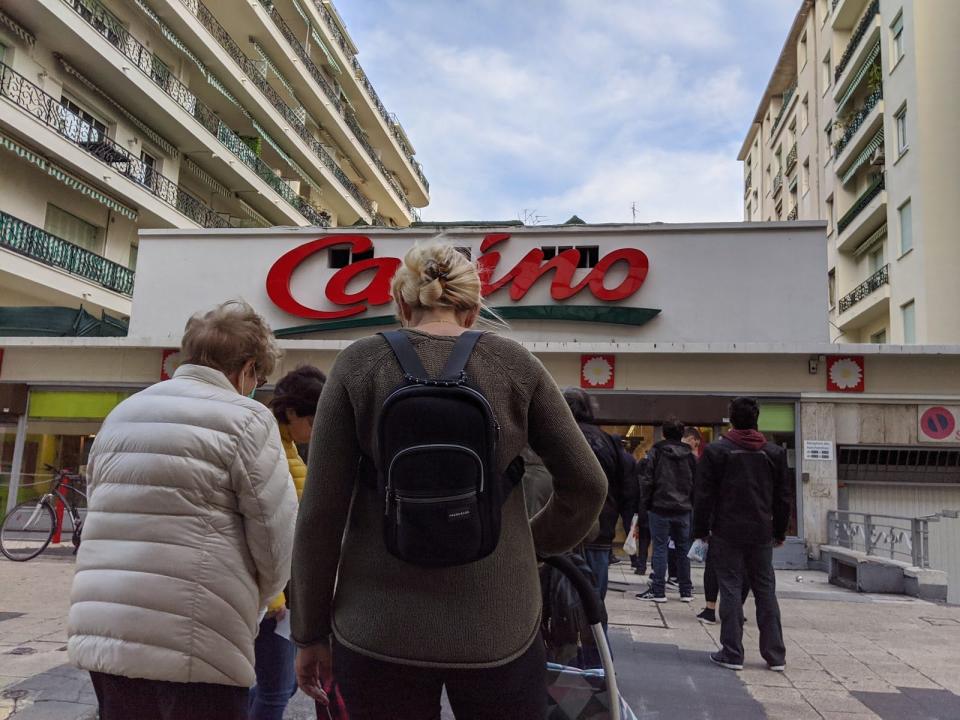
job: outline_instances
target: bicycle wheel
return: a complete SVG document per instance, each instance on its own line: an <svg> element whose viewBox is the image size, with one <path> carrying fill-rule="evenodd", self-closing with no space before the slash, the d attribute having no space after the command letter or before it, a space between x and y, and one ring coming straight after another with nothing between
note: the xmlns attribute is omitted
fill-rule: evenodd
<svg viewBox="0 0 960 720"><path fill-rule="evenodd" d="M20 562L30 560L44 551L52 539L56 526L56 518L53 508L47 503L41 500L22 503L14 508L4 519L0 529L0 552L11 560Z"/></svg>

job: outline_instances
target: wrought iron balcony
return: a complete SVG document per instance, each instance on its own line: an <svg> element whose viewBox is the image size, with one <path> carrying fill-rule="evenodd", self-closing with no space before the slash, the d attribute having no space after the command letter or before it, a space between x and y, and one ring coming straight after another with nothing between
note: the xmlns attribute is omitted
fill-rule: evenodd
<svg viewBox="0 0 960 720"><path fill-rule="evenodd" d="M798 206L794 205L790 211L787 216L787 221L793 221L798 219Z"/></svg>
<svg viewBox="0 0 960 720"><path fill-rule="evenodd" d="M843 134L836 142L834 150L834 157L838 157L866 120L872 111L883 98L883 89L881 85L866 98L863 106L852 116L845 128Z"/></svg>
<svg viewBox="0 0 960 720"><path fill-rule="evenodd" d="M839 301L839 309L840 313L845 312L883 286L889 283L889 265L885 265Z"/></svg>
<svg viewBox="0 0 960 720"><path fill-rule="evenodd" d="M885 189L885 179L883 174L880 174L868 187L849 210L839 219L837 224L838 232L842 233L853 221L870 203L875 198Z"/></svg>
<svg viewBox="0 0 960 720"><path fill-rule="evenodd" d="M398 127L399 123L395 115L388 112L370 82L355 56L353 50L340 31L336 20L331 13L320 0L313 0L313 4L320 15L324 20L328 30L337 42L346 57L350 59L355 71L355 76L367 91L373 105L384 120L425 189L429 192L429 184L420 165L414 158Z"/></svg>
<svg viewBox="0 0 960 720"><path fill-rule="evenodd" d="M186 191L173 181L109 138L101 131L62 105L59 100L50 95L5 64L0 63L0 96L9 100L63 137L119 174L131 180L202 227L228 227L228 222L203 202Z"/></svg>
<svg viewBox="0 0 960 720"><path fill-rule="evenodd" d="M293 190L243 142L241 138L224 124L213 110L200 101L188 87L173 76L165 64L130 34L119 20L97 0L61 0L138 67L156 85L199 122L201 126L215 137L294 208L315 225L329 226L329 215L311 206Z"/></svg>
<svg viewBox="0 0 960 720"><path fill-rule="evenodd" d="M206 6L198 0L181 0L184 6L198 19L200 23L235 62L308 146L312 152L335 177L343 187L368 213L372 212L372 203L347 176L329 153L309 131L299 114L284 101L263 75L254 61L247 56Z"/></svg>
<svg viewBox="0 0 960 720"><path fill-rule="evenodd" d="M752 187L752 172L747 174L744 183L744 194L747 195Z"/></svg>
<svg viewBox="0 0 960 720"><path fill-rule="evenodd" d="M377 155L366 135L353 116L347 112L336 91L314 62L295 34L279 13L271 0L261 0L265 10L300 60L304 63L305 68L331 101L338 114L342 117L364 149L372 162L377 166L384 178L394 190L403 204L409 212L413 212L413 207L407 198L406 193Z"/></svg>
<svg viewBox="0 0 960 720"><path fill-rule="evenodd" d="M797 145L798 144L794 143L788 154L786 158L785 165L785 169L788 174L792 171L796 164L798 157L798 152Z"/></svg>
<svg viewBox="0 0 960 720"><path fill-rule="evenodd" d="M783 180L783 172L779 172L773 179L772 192L774 196L779 192L782 186Z"/></svg>
<svg viewBox="0 0 960 720"><path fill-rule="evenodd" d="M853 32L841 58L838 62L835 70L834 77L835 81L838 81L866 34L873 19L879 12L879 0L873 0Z"/></svg>
<svg viewBox="0 0 960 720"><path fill-rule="evenodd" d="M782 105L776 118L771 127L771 138L775 133L787 110L797 87L796 81L793 85L784 90L782 97Z"/></svg>
<svg viewBox="0 0 960 720"><path fill-rule="evenodd" d="M132 296L134 282L134 271L73 243L53 235L42 229L4 212L0 211L0 246L53 267L59 268L121 294Z"/></svg>

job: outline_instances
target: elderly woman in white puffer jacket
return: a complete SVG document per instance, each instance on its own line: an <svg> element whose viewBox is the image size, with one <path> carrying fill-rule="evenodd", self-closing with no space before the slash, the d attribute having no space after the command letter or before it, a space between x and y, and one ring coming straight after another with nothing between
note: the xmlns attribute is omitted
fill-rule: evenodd
<svg viewBox="0 0 960 720"><path fill-rule="evenodd" d="M297 500L275 420L269 408L250 398L273 368L279 355L268 324L245 303L230 302L189 320L182 343L183 363L171 380L156 384L121 403L107 418L92 447L88 467L89 503L71 596L68 649L71 660L91 673L103 720L221 720L245 718L249 688L254 682L254 644L260 612L288 581Z"/></svg>

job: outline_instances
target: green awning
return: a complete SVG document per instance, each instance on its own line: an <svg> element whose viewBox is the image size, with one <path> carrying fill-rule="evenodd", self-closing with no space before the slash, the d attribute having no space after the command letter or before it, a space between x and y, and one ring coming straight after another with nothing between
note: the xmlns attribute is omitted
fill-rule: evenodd
<svg viewBox="0 0 960 720"><path fill-rule="evenodd" d="M332 70L339 74L343 72L335 59L335 58L317 32L315 28L311 28L311 31L313 40L325 55L328 64Z"/></svg>
<svg viewBox="0 0 960 720"><path fill-rule="evenodd" d="M882 146L884 141L884 131L882 126L864 149L857 157L841 178L842 183L845 184L851 180L862 165L867 162L875 150Z"/></svg>
<svg viewBox="0 0 960 720"><path fill-rule="evenodd" d="M82 309L64 307L40 306L38 307L0 307L0 337L122 337L127 335L127 322L104 314L100 319Z"/></svg>
<svg viewBox="0 0 960 720"><path fill-rule="evenodd" d="M887 235L888 230L887 223L885 223L873 233L854 250L854 256L859 257L866 253L879 242L883 240Z"/></svg>
<svg viewBox="0 0 960 720"><path fill-rule="evenodd" d="M0 10L0 23L6 27L29 46L35 45L35 36L13 18L4 12Z"/></svg>
<svg viewBox="0 0 960 720"><path fill-rule="evenodd" d="M189 157L184 157L182 168L185 169L218 195L229 197L233 195L231 191L201 168Z"/></svg>
<svg viewBox="0 0 960 720"><path fill-rule="evenodd" d="M0 134L0 146L12 152L22 159L30 162L46 172L60 182L107 207L113 211L132 220L136 220L139 216L138 211L123 204L76 177L62 168L4 135Z"/></svg>
<svg viewBox="0 0 960 720"><path fill-rule="evenodd" d="M835 114L839 116L842 109L854 94L865 76L869 71L873 63L880 55L880 40L878 40L867 56L850 83L842 98L837 102Z"/></svg>

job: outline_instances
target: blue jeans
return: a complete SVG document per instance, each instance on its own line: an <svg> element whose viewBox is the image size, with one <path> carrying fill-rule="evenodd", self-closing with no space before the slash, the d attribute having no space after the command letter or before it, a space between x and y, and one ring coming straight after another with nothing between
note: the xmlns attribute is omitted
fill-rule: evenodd
<svg viewBox="0 0 960 720"><path fill-rule="evenodd" d="M596 588L602 602L604 603L608 588L610 552L609 548L601 549L584 548L585 559L594 576ZM602 666L599 653L595 647L591 645L585 645L582 651L582 661L585 668L594 668ZM603 622L604 635L607 635L607 623Z"/></svg>
<svg viewBox="0 0 960 720"><path fill-rule="evenodd" d="M293 643L275 633L276 620L272 618L265 618L260 625L259 633L255 641L255 662L256 684L250 691L249 716L250 720L282 720L286 705L297 689L294 663L296 654L296 649Z"/></svg>
<svg viewBox="0 0 960 720"><path fill-rule="evenodd" d="M690 562L687 556L690 546L691 519L689 513L674 516L657 514L651 510L648 514L653 547L651 589L656 596L664 596L668 559L668 542L673 539L676 549L678 583L681 596L691 596L693 589L690 570Z"/></svg>

